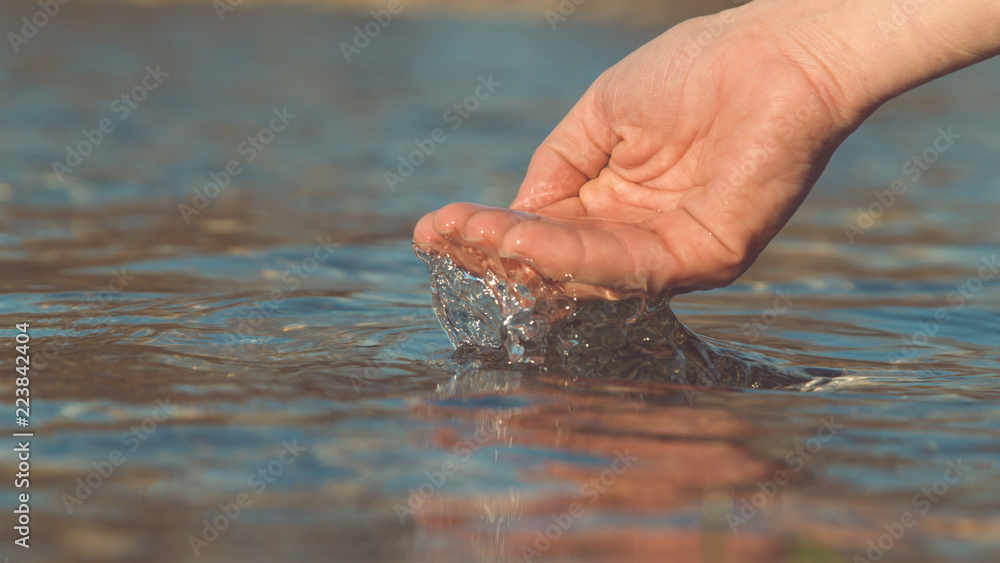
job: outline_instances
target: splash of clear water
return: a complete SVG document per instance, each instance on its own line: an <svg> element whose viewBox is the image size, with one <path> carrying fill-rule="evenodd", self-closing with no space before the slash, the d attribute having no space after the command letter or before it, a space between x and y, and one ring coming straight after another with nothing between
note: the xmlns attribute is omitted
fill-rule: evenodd
<svg viewBox="0 0 1000 563"><path fill-rule="evenodd" d="M573 377L596 377L686 384L764 388L787 387L813 387L840 373L833 370L792 368L712 345L689 330L674 315L667 300L656 301L642 294L630 294L616 300L578 300L566 297L556 284L545 280L522 264L515 272L497 273L492 268L482 267L483 275L464 269L448 250L427 252L415 247L416 255L428 265L434 306L442 325L456 349L505 350L509 362Z"/></svg>

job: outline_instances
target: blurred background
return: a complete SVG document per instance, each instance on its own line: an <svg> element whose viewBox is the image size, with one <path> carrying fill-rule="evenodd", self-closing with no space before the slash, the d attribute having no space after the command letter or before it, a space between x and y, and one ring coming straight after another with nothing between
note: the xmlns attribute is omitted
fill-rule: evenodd
<svg viewBox="0 0 1000 563"><path fill-rule="evenodd" d="M479 1L352 2L4 0L0 5L0 356L10 430L31 430L31 550L16 547L13 436L0 459L3 555L16 562L479 561L992 561L1000 556L998 283L980 272L998 253L1000 68L991 60L905 94L881 109L843 145L801 210L748 273L729 288L683 296L671 303L681 320L709 341L781 365L845 370L833 383L811 390L692 389L620 381L610 372L592 378L534 377L456 357L432 312L426 269L411 253L410 232L420 215L455 200L507 206L534 149L601 71L681 19L733 6L729 2ZM15 358L19 323L30 323L30 423L14 426ZM907 190L886 206L876 196L898 179ZM942 129L958 135L943 151L934 148ZM893 533L908 512L916 523ZM908 164L933 158L917 175Z"/></svg>

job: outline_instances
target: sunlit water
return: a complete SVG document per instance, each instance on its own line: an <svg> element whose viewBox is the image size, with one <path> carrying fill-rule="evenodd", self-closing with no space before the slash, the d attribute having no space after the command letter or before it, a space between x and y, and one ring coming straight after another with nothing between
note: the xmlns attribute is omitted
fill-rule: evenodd
<svg viewBox="0 0 1000 563"><path fill-rule="evenodd" d="M395 20L348 63L339 45L368 20L296 8L236 11L220 22L208 4L173 10L113 9L71 4L16 53L0 48L0 352L9 429L14 432L15 323L31 323L31 550L14 547L14 438L8 438L2 462L3 551L13 561L416 561L839 561L992 561L1000 558L1000 321L1000 286L990 266L998 253L1000 64L987 63L919 89L883 108L844 145L799 213L747 275L729 288L676 297L670 308L705 345L784 370L836 375L822 385L743 389L625 377L625 368L596 369L591 375L508 366L501 359L456 353L434 315L426 267L412 254L409 232L421 213L457 199L506 206L533 149L598 73L657 32L570 22L552 32L540 7L537 21ZM52 169L106 120L115 127L61 180ZM906 189L849 239L845 229L897 179ZM435 150L390 190L385 174L430 141ZM475 93L481 79L500 84L459 121L448 109ZM2 32L38 8L35 3L0 5ZM133 92L159 63L160 73L127 114L115 100ZM230 159L240 168L222 181Z"/></svg>

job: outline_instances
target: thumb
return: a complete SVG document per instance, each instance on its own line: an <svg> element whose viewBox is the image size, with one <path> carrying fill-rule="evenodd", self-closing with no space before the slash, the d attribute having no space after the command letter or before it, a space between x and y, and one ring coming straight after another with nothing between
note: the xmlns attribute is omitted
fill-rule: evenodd
<svg viewBox="0 0 1000 563"><path fill-rule="evenodd" d="M557 201L576 196L586 182L597 177L602 169L607 166L612 149L620 140L611 130L595 82L535 151L530 161L525 177L510 208L523 211L533 211Z"/></svg>

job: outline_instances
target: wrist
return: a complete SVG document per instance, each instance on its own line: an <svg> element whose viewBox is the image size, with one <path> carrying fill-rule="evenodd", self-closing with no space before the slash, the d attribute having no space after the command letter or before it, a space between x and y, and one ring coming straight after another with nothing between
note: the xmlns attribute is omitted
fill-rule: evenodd
<svg viewBox="0 0 1000 563"><path fill-rule="evenodd" d="M758 0L745 6L756 20L765 26L788 46L790 56L797 58L829 98L827 102L852 128L884 102L921 84L1000 53L1000 3L965 0L938 2L931 0L823 0L812 2L797 0Z"/></svg>

